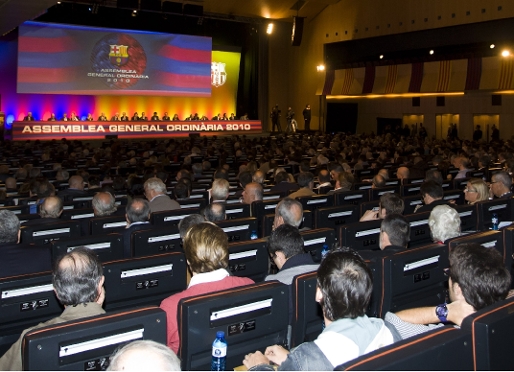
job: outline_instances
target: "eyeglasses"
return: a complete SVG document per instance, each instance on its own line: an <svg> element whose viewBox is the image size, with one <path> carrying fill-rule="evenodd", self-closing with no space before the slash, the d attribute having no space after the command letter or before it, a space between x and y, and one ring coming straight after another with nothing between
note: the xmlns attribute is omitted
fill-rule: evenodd
<svg viewBox="0 0 514 372"><path fill-rule="evenodd" d="M478 190L474 190L466 188L465 187L464 192L476 193L477 191Z"/></svg>
<svg viewBox="0 0 514 372"><path fill-rule="evenodd" d="M443 270L445 276L450 277L451 277L451 268L449 267L445 268Z"/></svg>

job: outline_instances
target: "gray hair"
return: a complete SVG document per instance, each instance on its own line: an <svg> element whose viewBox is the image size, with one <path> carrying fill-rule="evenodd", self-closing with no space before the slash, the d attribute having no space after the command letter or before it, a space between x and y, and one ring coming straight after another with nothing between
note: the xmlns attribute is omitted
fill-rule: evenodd
<svg viewBox="0 0 514 372"><path fill-rule="evenodd" d="M92 205L95 211L95 215L99 217L102 216L107 216L117 211L117 208L115 204L115 199L113 195L107 192L99 192L95 194L92 200ZM108 199L108 203L104 203L106 202L106 196Z"/></svg>
<svg viewBox="0 0 514 372"><path fill-rule="evenodd" d="M171 349L164 345L151 340L137 340L126 345L119 349L111 356L108 371L120 371L126 369L137 360L144 364L148 361L151 361L151 365L146 367L151 370L174 371L181 371L180 360L177 356ZM132 358L127 358L128 352L132 352ZM138 368L143 366L141 365L135 367Z"/></svg>
<svg viewBox="0 0 514 372"><path fill-rule="evenodd" d="M20 222L17 216L13 212L8 210L0 209L0 243L17 243L18 239L18 233L20 229Z"/></svg>
<svg viewBox="0 0 514 372"><path fill-rule="evenodd" d="M160 178L154 177L147 179L144 185L145 190L147 189L152 190L161 194L165 194L166 192L166 186L163 181Z"/></svg>
<svg viewBox="0 0 514 372"><path fill-rule="evenodd" d="M302 204L298 201L292 198L286 197L281 200L278 204L276 208L276 214L282 217L284 221L284 224L293 225L291 226L299 227L303 220L303 208Z"/></svg>
<svg viewBox="0 0 514 372"><path fill-rule="evenodd" d="M213 181L211 193L212 200L225 200L228 198L229 192L229 188L230 186L228 181L224 179L220 178L218 178Z"/></svg>
<svg viewBox="0 0 514 372"><path fill-rule="evenodd" d="M195 225L205 222L205 218L202 215L198 214L192 214L184 218L179 222L178 226L180 237L183 239L189 229L190 228Z"/></svg>
<svg viewBox="0 0 514 372"><path fill-rule="evenodd" d="M461 231L461 220L457 211L453 208L447 205L440 205L433 208L432 212L430 214L428 222L431 232L431 236L434 241L445 242L449 239L459 236Z"/></svg>
<svg viewBox="0 0 514 372"><path fill-rule="evenodd" d="M63 305L68 306L97 301L99 294L98 288L103 276L103 270L102 265L97 256L92 250L84 247L78 247L59 258L55 263L52 281L57 296L59 300Z"/></svg>

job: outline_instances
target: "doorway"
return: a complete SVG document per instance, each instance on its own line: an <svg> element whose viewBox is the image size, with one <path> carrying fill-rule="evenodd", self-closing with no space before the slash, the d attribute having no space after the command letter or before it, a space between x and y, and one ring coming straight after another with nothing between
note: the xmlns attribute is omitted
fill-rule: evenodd
<svg viewBox="0 0 514 372"><path fill-rule="evenodd" d="M449 129L451 125L456 124L458 131L459 127L459 114L436 114L436 134L435 132L436 139L447 139Z"/></svg>

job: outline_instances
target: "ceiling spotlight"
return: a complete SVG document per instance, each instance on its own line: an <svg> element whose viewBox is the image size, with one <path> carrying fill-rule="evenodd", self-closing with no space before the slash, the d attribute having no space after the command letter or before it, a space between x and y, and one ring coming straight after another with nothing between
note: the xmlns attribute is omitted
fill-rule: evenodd
<svg viewBox="0 0 514 372"><path fill-rule="evenodd" d="M316 66L317 71L320 72L324 71L325 70L325 66L323 65L320 65Z"/></svg>
<svg viewBox="0 0 514 372"><path fill-rule="evenodd" d="M379 59L383 59L384 55L380 55L379 58Z"/></svg>
<svg viewBox="0 0 514 372"><path fill-rule="evenodd" d="M61 1L57 1L57 4L61 4Z"/></svg>
<svg viewBox="0 0 514 372"><path fill-rule="evenodd" d="M501 54L503 57L507 57L510 56L510 51L508 50L503 50Z"/></svg>
<svg viewBox="0 0 514 372"><path fill-rule="evenodd" d="M496 48L495 47L495 44L491 44L490 47L492 49Z"/></svg>
<svg viewBox="0 0 514 372"><path fill-rule="evenodd" d="M131 13L132 17L136 17L137 15L137 10L133 10L132 15Z"/></svg>
<svg viewBox="0 0 514 372"><path fill-rule="evenodd" d="M272 34L274 26L273 23L269 23L267 27L266 33L268 34Z"/></svg>
<svg viewBox="0 0 514 372"><path fill-rule="evenodd" d="M435 54L434 53L434 50L430 50L429 53L431 55Z"/></svg>

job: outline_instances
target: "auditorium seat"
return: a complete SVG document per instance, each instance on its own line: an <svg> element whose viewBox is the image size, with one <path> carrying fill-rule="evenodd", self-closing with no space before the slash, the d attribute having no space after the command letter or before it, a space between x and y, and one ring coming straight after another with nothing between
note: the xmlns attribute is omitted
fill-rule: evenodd
<svg viewBox="0 0 514 372"><path fill-rule="evenodd" d="M512 370L514 365L511 354L512 350L512 336L514 333L514 297L503 301L501 301L479 311L465 318L462 324L462 329L471 332L472 336L473 366L473 370Z"/></svg>
<svg viewBox="0 0 514 372"><path fill-rule="evenodd" d="M293 310L293 315L291 325L291 331L290 348L295 347L306 341L314 341L323 330L323 315L321 307L315 300L316 289L317 285L317 272L313 271L295 276L292 282L291 287Z"/></svg>
<svg viewBox="0 0 514 372"><path fill-rule="evenodd" d="M181 208L181 209L165 211L151 213L151 217L150 220L153 225L158 226L164 226L177 225L184 218L192 214L200 214L200 208Z"/></svg>
<svg viewBox="0 0 514 372"><path fill-rule="evenodd" d="M288 326L289 293L288 286L277 281L269 281L260 283L202 295L185 298L180 301L178 307L179 329L180 343L179 356L182 362L182 370L210 370L212 343L216 336L216 331L224 331L228 347L226 363L226 370L231 370L235 367L241 365L246 354L260 349L263 353L267 346L277 344L286 345Z"/></svg>
<svg viewBox="0 0 514 372"><path fill-rule="evenodd" d="M257 219L258 229L260 236L267 236L264 229L263 220L264 216L275 212L276 207L280 200L276 199L277 200L260 201L256 201L252 202L251 207L251 215Z"/></svg>
<svg viewBox="0 0 514 372"><path fill-rule="evenodd" d="M166 253L158 255L132 258L109 262L103 264L106 294L104 305L104 310L121 309L144 305L159 305L163 299L186 288L186 272L187 268L185 256L181 253Z"/></svg>
<svg viewBox="0 0 514 372"><path fill-rule="evenodd" d="M411 249L372 259L369 265L374 273L373 294L369 308L368 315L382 318L388 311L394 312L415 307L436 305L446 300L448 278L444 274L444 268L449 267L448 250L447 246L433 244L427 246Z"/></svg>
<svg viewBox="0 0 514 372"><path fill-rule="evenodd" d="M97 255L101 262L105 262L109 261L118 260L123 258L123 236L118 233L112 233L110 234L77 237L65 238L52 242L52 259L53 261L60 256L78 247L82 246L93 250Z"/></svg>
<svg viewBox="0 0 514 372"><path fill-rule="evenodd" d="M423 200L422 202L421 197L418 193L418 195L415 195L406 197L402 197L402 198L404 202L404 215L412 214L414 213L414 209L419 205L423 205Z"/></svg>
<svg viewBox="0 0 514 372"><path fill-rule="evenodd" d="M514 221L514 210L513 212L514 204L511 197L508 199L496 199L483 201L475 203L477 210L477 224L480 230L484 230L488 229L492 227L491 220L493 213L497 213L500 223L506 221Z"/></svg>
<svg viewBox="0 0 514 372"><path fill-rule="evenodd" d="M352 191L345 191L332 193L335 199L334 205L351 204L359 205L360 203L369 201L369 190L356 190Z"/></svg>
<svg viewBox="0 0 514 372"><path fill-rule="evenodd" d="M336 367L335 370L339 371L362 370L366 371L377 370L399 371L420 370L437 370L441 371L454 370L473 370L472 359L471 333L451 326L446 326L417 336L409 338L361 356Z"/></svg>
<svg viewBox="0 0 514 372"><path fill-rule="evenodd" d="M201 198L194 198L196 199L180 200L176 201L180 204L181 209L185 209L196 208L201 209L205 207L208 203L207 199Z"/></svg>
<svg viewBox="0 0 514 372"><path fill-rule="evenodd" d="M250 240L251 233L255 231L259 236L257 225L257 221L255 217L246 217L248 218L243 218L221 221L215 222L215 224L222 228L228 236L229 242L233 242Z"/></svg>
<svg viewBox="0 0 514 372"><path fill-rule="evenodd" d="M304 241L304 250L312 255L313 260L318 263L321 262L321 252L324 245L327 244L330 250L332 249L335 242L336 242L336 238L334 229L328 228L321 228L317 229L299 231Z"/></svg>
<svg viewBox="0 0 514 372"><path fill-rule="evenodd" d="M61 314L63 308L56 297L53 288L51 272L45 272L4 278L0 278L0 350L1 356L19 338L20 334L23 330Z"/></svg>
<svg viewBox="0 0 514 372"><path fill-rule="evenodd" d="M132 341L139 340L151 340L166 344L166 313L158 307L146 307L96 316L52 325L30 331L25 335L22 344L23 370L105 370L109 363L109 358L116 349Z"/></svg>
<svg viewBox="0 0 514 372"><path fill-rule="evenodd" d="M430 243L434 240L432 240L430 228L428 224L428 220L431 212L429 210L428 212L414 213L415 214L405 215L406 220L409 222L410 228L410 239L408 247L411 248L425 245Z"/></svg>
<svg viewBox="0 0 514 372"><path fill-rule="evenodd" d="M298 197L297 199L302 205L304 210L309 210L314 211L319 208L330 207L334 205L334 200L333 196L329 195L316 195L314 196Z"/></svg>
<svg viewBox="0 0 514 372"><path fill-rule="evenodd" d="M132 257L141 257L164 253L171 252L184 252L181 245L182 241L180 237L177 225L171 225L169 226L164 226L156 227L146 230L138 230L131 233L130 242Z"/></svg>
<svg viewBox="0 0 514 372"><path fill-rule="evenodd" d="M91 235L105 234L112 233L119 233L123 232L126 227L127 223L125 215L112 215L114 216L98 217L90 219L90 227Z"/></svg>
<svg viewBox="0 0 514 372"><path fill-rule="evenodd" d="M266 239L258 239L254 240L229 243L229 269L232 274L236 276L247 277L257 282L261 282L268 275L269 263L268 245Z"/></svg>
<svg viewBox="0 0 514 372"><path fill-rule="evenodd" d="M339 227L338 232L339 241L341 246L348 247L356 251L363 250L379 250L379 239L381 220L371 221L357 222Z"/></svg>
<svg viewBox="0 0 514 372"><path fill-rule="evenodd" d="M335 229L342 225L357 222L359 221L360 216L358 213L358 206L351 204L345 204L347 205L342 205L330 207L318 208L314 210L315 222L315 228L327 227L330 228Z"/></svg>
<svg viewBox="0 0 514 372"><path fill-rule="evenodd" d="M21 242L25 244L31 243L29 244L41 245L48 244L55 240L58 240L62 238L78 237L82 235L81 226L79 221L69 221L55 222L47 224L24 226L21 227Z"/></svg>
<svg viewBox="0 0 514 372"><path fill-rule="evenodd" d="M387 187L386 187L370 189L369 192L370 193L369 200L379 200L381 196L387 193L395 193L399 195L400 195L400 186L389 186Z"/></svg>
<svg viewBox="0 0 514 372"><path fill-rule="evenodd" d="M251 209L249 204L246 204L237 202L237 203L226 204L225 207L227 219L234 219L250 217L251 216L250 209Z"/></svg>

